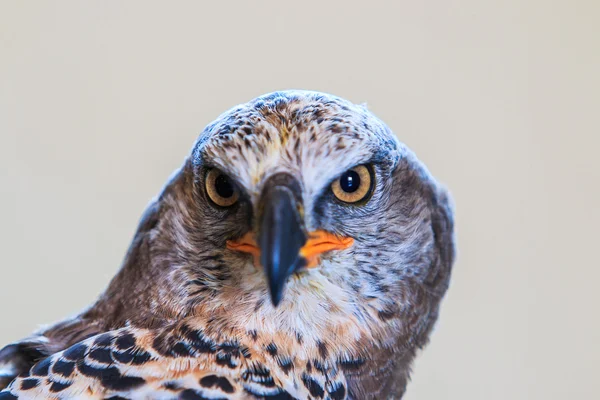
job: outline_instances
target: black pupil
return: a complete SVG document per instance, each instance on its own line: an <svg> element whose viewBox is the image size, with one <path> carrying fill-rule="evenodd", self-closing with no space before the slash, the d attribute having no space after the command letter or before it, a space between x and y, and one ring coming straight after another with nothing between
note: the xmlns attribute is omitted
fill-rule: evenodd
<svg viewBox="0 0 600 400"><path fill-rule="evenodd" d="M341 188L344 192L351 193L356 191L360 186L360 177L357 172L353 170L349 170L343 174L340 178L340 184Z"/></svg>
<svg viewBox="0 0 600 400"><path fill-rule="evenodd" d="M223 198L230 198L234 193L234 188L227 176L221 174L216 178L215 183L215 188L218 195Z"/></svg>

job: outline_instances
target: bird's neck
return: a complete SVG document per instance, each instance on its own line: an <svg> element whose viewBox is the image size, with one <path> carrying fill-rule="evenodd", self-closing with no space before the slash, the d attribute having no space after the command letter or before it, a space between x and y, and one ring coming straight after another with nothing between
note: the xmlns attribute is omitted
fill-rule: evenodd
<svg viewBox="0 0 600 400"><path fill-rule="evenodd" d="M395 326L382 321L374 309L356 301L356 294L345 290L334 284L324 276L315 274L294 276L289 283L283 300L277 307L273 306L264 286L264 276L255 276L256 282L252 282L252 278L247 277L243 286L223 286L212 296L199 303L188 318L210 325L216 329L233 332L237 335L261 336L268 340L281 340L302 345L303 348L323 349L323 345L331 344L333 348L343 349L344 352L359 354L372 345L384 346L389 337L395 337Z"/></svg>

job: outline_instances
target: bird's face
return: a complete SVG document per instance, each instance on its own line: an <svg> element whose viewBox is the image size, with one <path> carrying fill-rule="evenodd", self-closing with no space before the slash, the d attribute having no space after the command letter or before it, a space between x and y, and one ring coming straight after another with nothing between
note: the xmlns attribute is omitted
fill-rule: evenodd
<svg viewBox="0 0 600 400"><path fill-rule="evenodd" d="M375 228L380 222L386 184L390 183L390 169L396 157L392 149L382 149L370 142L371 138L353 132L333 133L316 124L301 132L292 121L274 126L268 122L255 125L247 132L213 137L197 150L200 161L196 169L197 182L204 206L211 210L214 227L223 229L215 236L228 238L222 250L238 260L230 265L242 269L237 273L244 274L243 270L263 272L267 282L272 302L276 307L282 299L285 287L292 276L310 276L314 274L330 273L337 267L348 270L356 266L356 255L369 246L369 237L376 232Z"/></svg>
<svg viewBox="0 0 600 400"><path fill-rule="evenodd" d="M196 253L187 257L189 292L197 296L193 302L206 304L206 299L231 295L232 301L256 304L254 308L279 306L279 311L294 307L310 312L316 308L340 309L349 314L363 314L369 307L381 316L393 315L399 308L398 296L408 295L401 282L416 277L427 277L435 250L428 195L424 190L428 172L413 165L417 160L393 135L386 126L361 106L356 106L337 98L324 97L320 94L286 94L268 96L230 110L206 128L194 147L188 168L191 202L182 207L184 230L177 245L185 254Z"/></svg>

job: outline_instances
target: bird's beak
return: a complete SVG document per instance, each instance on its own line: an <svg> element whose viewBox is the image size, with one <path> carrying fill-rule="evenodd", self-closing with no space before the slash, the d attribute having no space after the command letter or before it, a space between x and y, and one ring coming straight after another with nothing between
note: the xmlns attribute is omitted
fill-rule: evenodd
<svg viewBox="0 0 600 400"><path fill-rule="evenodd" d="M258 230L258 244L252 233L248 233L238 240L227 242L227 248L254 255L254 263L263 267L268 282L272 303L276 306L280 303L287 280L293 273L306 268L312 268L318 265L320 255L324 252L347 249L353 244L353 239L348 237L341 237L322 230L307 233L304 229L301 214L299 195L300 186L289 174L269 179L266 185L260 200Z"/></svg>

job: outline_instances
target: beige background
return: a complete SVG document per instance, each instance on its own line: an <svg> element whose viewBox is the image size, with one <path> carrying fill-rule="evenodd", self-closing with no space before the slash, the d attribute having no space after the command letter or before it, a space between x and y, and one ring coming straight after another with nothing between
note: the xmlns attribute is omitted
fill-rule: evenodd
<svg viewBox="0 0 600 400"><path fill-rule="evenodd" d="M184 158L200 130L226 108L275 89L300 88L330 92L368 105L425 161L435 175L452 189L456 203L460 255L431 345L417 360L407 399L596 399L600 388L600 266L599 255L600 147L600 5L597 0L564 2L490 1L321 2L242 2L207 6L200 2L78 2L0 2L0 344L23 337L37 326L71 314L93 301L117 269L145 205Z"/></svg>

